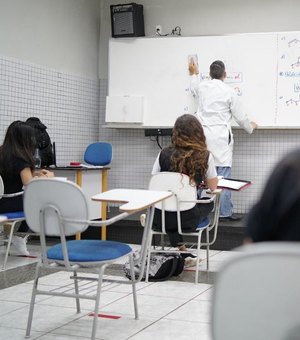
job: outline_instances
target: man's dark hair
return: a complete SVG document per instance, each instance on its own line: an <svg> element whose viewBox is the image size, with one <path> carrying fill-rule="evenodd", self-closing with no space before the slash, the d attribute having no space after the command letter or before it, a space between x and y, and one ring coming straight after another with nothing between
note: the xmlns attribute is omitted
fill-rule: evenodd
<svg viewBox="0 0 300 340"><path fill-rule="evenodd" d="M223 62L219 60L215 60L210 66L210 77L213 79L220 79L224 76L225 70L225 66Z"/></svg>

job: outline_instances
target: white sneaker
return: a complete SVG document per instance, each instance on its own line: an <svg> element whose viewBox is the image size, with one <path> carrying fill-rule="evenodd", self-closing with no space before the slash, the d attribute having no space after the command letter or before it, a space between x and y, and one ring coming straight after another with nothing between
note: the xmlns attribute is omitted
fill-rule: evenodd
<svg viewBox="0 0 300 340"><path fill-rule="evenodd" d="M24 238L17 236L12 236L12 243L16 248L21 255L29 256L29 251L27 249L27 245L26 245L28 237L28 235L27 234Z"/></svg>
<svg viewBox="0 0 300 340"><path fill-rule="evenodd" d="M145 226L146 218L146 214L141 214L140 217L140 222L141 226L145 227L143 226Z"/></svg>
<svg viewBox="0 0 300 340"><path fill-rule="evenodd" d="M196 265L197 258L195 257L186 257L185 260L184 267L186 268L195 267ZM199 262L200 264L201 262L201 258Z"/></svg>

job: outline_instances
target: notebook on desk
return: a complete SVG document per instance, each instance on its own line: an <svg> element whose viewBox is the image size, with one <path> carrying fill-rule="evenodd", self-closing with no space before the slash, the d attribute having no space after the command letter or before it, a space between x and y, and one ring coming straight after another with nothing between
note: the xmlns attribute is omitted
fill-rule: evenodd
<svg viewBox="0 0 300 340"><path fill-rule="evenodd" d="M218 188L233 190L238 191L243 189L251 185L252 183L251 181L236 179L220 177L218 177L219 181L218 182Z"/></svg>

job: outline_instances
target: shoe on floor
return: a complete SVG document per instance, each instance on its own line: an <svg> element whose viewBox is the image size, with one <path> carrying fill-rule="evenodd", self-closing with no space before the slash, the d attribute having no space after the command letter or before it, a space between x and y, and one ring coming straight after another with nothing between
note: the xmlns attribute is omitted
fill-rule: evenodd
<svg viewBox="0 0 300 340"><path fill-rule="evenodd" d="M191 267L195 267L196 265L197 258L191 257L186 257L185 260L184 267L187 268ZM201 262L201 258L200 261L198 262Z"/></svg>
<svg viewBox="0 0 300 340"><path fill-rule="evenodd" d="M145 226L146 218L146 214L141 214L140 217L140 222L141 226L145 227L143 226Z"/></svg>
<svg viewBox="0 0 300 340"><path fill-rule="evenodd" d="M27 242L28 236L25 236L24 238L17 236L13 235L15 236L12 236L12 243L21 255L29 256L30 255L28 250L27 249Z"/></svg>
<svg viewBox="0 0 300 340"><path fill-rule="evenodd" d="M220 217L219 220L222 221L238 221L242 220L242 216L241 216L234 214L230 215L232 216Z"/></svg>

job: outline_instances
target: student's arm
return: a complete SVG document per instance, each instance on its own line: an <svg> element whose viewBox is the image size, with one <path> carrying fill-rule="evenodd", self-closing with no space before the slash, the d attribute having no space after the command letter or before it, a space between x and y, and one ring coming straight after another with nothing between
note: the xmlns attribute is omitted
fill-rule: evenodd
<svg viewBox="0 0 300 340"><path fill-rule="evenodd" d="M20 173L20 175L23 185L25 186L35 177L54 177L54 173L44 169L37 171L32 172L31 168L27 167L23 169L22 169Z"/></svg>
<svg viewBox="0 0 300 340"><path fill-rule="evenodd" d="M215 165L214 160L210 152L208 160L208 164L207 177L205 181L206 186L212 191L213 191L218 188L217 187L218 183L218 179Z"/></svg>
<svg viewBox="0 0 300 340"><path fill-rule="evenodd" d="M23 169L22 169L20 173L20 175L23 185L25 186L32 180L33 176L33 174L31 168L27 167Z"/></svg>
<svg viewBox="0 0 300 340"><path fill-rule="evenodd" d="M206 181L206 186L212 191L216 190L217 188L218 182L218 178L216 177L208 179Z"/></svg>

